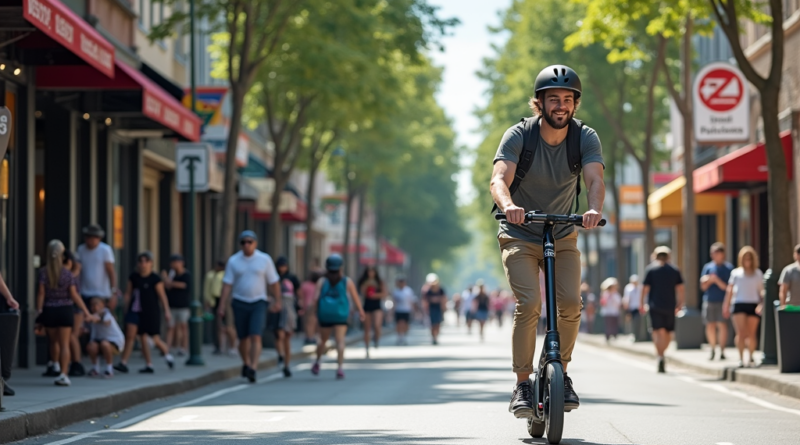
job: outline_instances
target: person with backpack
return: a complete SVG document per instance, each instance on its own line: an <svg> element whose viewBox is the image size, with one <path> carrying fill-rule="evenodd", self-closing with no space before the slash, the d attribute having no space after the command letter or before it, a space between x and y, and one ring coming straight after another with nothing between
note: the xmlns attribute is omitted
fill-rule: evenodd
<svg viewBox="0 0 800 445"><path fill-rule="evenodd" d="M345 342L348 321L352 305L357 309L361 321L365 321L366 315L361 303L356 287L352 280L342 274L343 259L339 254L333 254L326 261L326 273L317 283L317 291L314 299L317 310L320 338L317 348L316 360L311 370L313 375L318 375L320 371L320 360L325 350L328 339L333 333L337 350L337 359L338 367L336 375L336 379L344 379L343 366Z"/></svg>
<svg viewBox="0 0 800 445"><path fill-rule="evenodd" d="M544 259L542 241L544 228L542 224L525 224L525 212L537 210L550 214L569 214L577 211L581 172L587 187L588 208L583 214L584 229L596 228L602 218L605 189L603 177L604 166L600 139L595 131L574 118L581 99L581 82L575 70L563 65L552 65L542 70L534 80L534 95L528 102L535 116L523 120L506 131L495 156L490 188L495 206L506 215L506 221L500 221L498 237L505 272L517 302L512 331L512 365L517 377L509 409L517 418L533 416L530 375L534 372L533 363L537 328L541 307L538 266ZM568 411L578 408L580 403L567 372L579 329L581 314L580 286L581 282L581 261L577 243L577 233L571 224L555 228L556 277L558 325L565 384L565 407Z"/></svg>

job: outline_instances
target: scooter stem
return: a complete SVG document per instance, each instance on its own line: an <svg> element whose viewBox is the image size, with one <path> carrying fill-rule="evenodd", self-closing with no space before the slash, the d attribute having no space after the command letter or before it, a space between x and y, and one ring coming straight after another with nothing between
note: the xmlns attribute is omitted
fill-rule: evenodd
<svg viewBox="0 0 800 445"><path fill-rule="evenodd" d="M544 348L546 362L557 360L561 361L559 335L557 329L557 308L555 280L555 241L553 233L554 227L554 223L549 221L544 224L543 243L544 268L546 308L547 314L547 332L545 338Z"/></svg>

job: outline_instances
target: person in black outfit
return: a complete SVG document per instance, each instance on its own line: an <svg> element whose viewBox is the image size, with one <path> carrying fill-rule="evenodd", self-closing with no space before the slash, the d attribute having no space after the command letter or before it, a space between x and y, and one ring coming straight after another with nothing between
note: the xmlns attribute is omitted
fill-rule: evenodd
<svg viewBox="0 0 800 445"><path fill-rule="evenodd" d="M643 315L649 310L652 328L652 335L658 358L658 373L665 373L664 353L671 340L671 334L674 330L676 313L684 307L684 288L682 276L677 268L668 263L672 251L664 245L655 249L656 260L646 270L643 289L641 297L640 311Z"/></svg>
<svg viewBox="0 0 800 445"><path fill-rule="evenodd" d="M184 356L188 350L188 322L191 315L190 310L190 287L191 278L185 267L184 258L178 254L173 254L170 258L170 272L162 271L162 277L166 291L172 318L168 325L167 346L177 348L177 356Z"/></svg>
<svg viewBox="0 0 800 445"><path fill-rule="evenodd" d="M120 361L113 369L123 373L128 373L127 362L131 354L137 333L142 351L147 366L138 372L145 374L153 373L148 337L152 338L156 346L164 355L167 365L171 370L174 366L174 359L165 343L160 339L160 331L161 311L159 303L163 306L165 319L169 322L172 318L164 288L164 284L159 275L153 272L153 255L149 252L142 252L137 258L138 271L130 275L124 298L127 308L127 312L125 317L126 329L125 347Z"/></svg>

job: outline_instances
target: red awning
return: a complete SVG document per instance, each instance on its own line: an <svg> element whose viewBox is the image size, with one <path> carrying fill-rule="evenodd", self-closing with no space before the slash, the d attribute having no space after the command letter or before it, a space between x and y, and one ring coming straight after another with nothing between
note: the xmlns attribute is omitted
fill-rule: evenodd
<svg viewBox="0 0 800 445"><path fill-rule="evenodd" d="M339 254L343 253L343 248L342 244L331 244L329 248L332 253L339 253ZM359 253L363 255L364 254L368 253L368 248L365 244L361 244L359 249ZM354 244L350 244L348 250L348 254L352 254L356 252L356 247Z"/></svg>
<svg viewBox="0 0 800 445"><path fill-rule="evenodd" d="M185 107L180 102L143 74L132 67L119 61L114 61L115 75L112 80L84 66L46 66L38 67L36 79L38 88L45 89L117 90L142 90L142 100L141 111L147 117L174 131L190 141L195 142L200 140L201 119Z"/></svg>
<svg viewBox="0 0 800 445"><path fill-rule="evenodd" d="M711 192L737 192L738 190L750 188L767 182L769 174L767 164L765 144L761 143L748 145L732 152L694 171L694 193ZM781 132L781 140L787 165L789 179L793 177L792 160L793 151L791 130Z"/></svg>
<svg viewBox="0 0 800 445"><path fill-rule="evenodd" d="M109 78L114 78L114 70L115 54L113 45L104 39L98 32L66 6L59 0L23 0L23 17L37 28Z"/></svg>
<svg viewBox="0 0 800 445"><path fill-rule="evenodd" d="M384 251L383 262L384 264L393 265L404 265L405 263L406 256L405 252L396 246L387 241L382 241L382 247Z"/></svg>
<svg viewBox="0 0 800 445"><path fill-rule="evenodd" d="M282 222L297 223L301 223L306 222L307 216L307 206L305 202L298 199L293 210L289 212L281 212L280 216ZM272 212L261 212L257 210L254 202L244 202L240 201L237 208L250 212L253 218L260 221L269 221L272 216Z"/></svg>

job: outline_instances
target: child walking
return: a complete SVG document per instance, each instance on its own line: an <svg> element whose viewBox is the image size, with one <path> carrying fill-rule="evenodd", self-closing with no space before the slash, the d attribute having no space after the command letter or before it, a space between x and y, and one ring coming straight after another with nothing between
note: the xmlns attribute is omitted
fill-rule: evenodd
<svg viewBox="0 0 800 445"><path fill-rule="evenodd" d="M343 263L343 258L335 253L326 260L326 274L318 281L314 300L317 311L317 317L320 329L320 341L317 346L317 353L316 360L311 370L314 375L318 375L320 371L320 359L325 350L327 342L333 332L335 340L338 366L336 379L344 379L343 365L345 344L345 337L347 330L347 322L349 318L352 304L356 307L361 321L365 321L365 313L355 286L352 280L342 274L341 270Z"/></svg>
<svg viewBox="0 0 800 445"><path fill-rule="evenodd" d="M87 346L87 351L89 355L93 366L88 375L92 377L100 376L99 359L99 355L102 354L107 366L102 375L108 378L113 377L113 356L124 349L125 341L123 333L111 312L100 298L92 298L90 303L92 312L95 317L91 325L90 340Z"/></svg>

